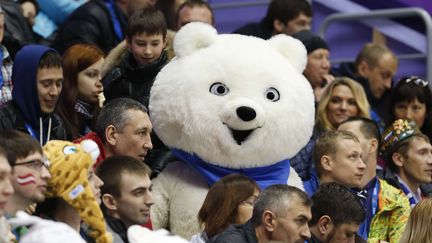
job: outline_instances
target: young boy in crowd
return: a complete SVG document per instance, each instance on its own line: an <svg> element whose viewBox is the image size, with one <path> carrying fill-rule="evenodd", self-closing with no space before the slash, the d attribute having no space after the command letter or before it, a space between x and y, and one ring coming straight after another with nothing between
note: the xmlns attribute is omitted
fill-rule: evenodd
<svg viewBox="0 0 432 243"><path fill-rule="evenodd" d="M134 13L129 20L126 32L126 45L120 45L114 49L106 59L106 64L104 69L108 70L106 75L102 82L104 86L104 92L107 102L120 97L128 97L136 100L148 107L149 103L150 90L156 76L162 68L167 62L167 55L165 49L167 41L166 40L167 26L166 21L161 11L153 8L147 8Z"/></svg>
<svg viewBox="0 0 432 243"><path fill-rule="evenodd" d="M109 56L105 59L104 71L107 72L102 82L104 86L104 92L107 103L116 98L125 97L134 99L141 103L148 109L151 88L153 85L155 77L168 61L167 54L165 49L167 42L166 36L167 32L167 23L161 11L153 8L147 8L136 12L130 17L126 31L126 45L121 44L113 50ZM171 160L171 156L169 150L160 140L156 135L152 133L152 141L155 146L153 150L147 155L146 162L156 174L163 169L167 161Z"/></svg>

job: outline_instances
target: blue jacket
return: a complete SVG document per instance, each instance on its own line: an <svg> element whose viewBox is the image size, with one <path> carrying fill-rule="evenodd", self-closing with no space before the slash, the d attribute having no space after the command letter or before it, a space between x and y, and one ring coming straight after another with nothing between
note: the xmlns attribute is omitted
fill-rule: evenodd
<svg viewBox="0 0 432 243"><path fill-rule="evenodd" d="M310 174L310 179L306 181L304 181L304 187L305 191L309 196L310 198L319 188L320 184L319 179L317 175L315 170L312 170Z"/></svg>

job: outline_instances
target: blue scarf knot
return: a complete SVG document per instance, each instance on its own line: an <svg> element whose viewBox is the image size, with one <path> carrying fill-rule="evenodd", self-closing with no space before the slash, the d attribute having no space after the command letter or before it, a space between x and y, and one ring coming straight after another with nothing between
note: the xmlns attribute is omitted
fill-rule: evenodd
<svg viewBox="0 0 432 243"><path fill-rule="evenodd" d="M205 178L209 186L225 176L233 173L242 174L254 179L262 190L266 188L271 185L278 184L287 184L288 179L290 172L290 163L288 159L284 160L272 165L268 166L258 167L252 168L236 169L226 168L211 164L204 161L197 156L178 149L171 149L173 154L187 164L197 171L199 174Z"/></svg>

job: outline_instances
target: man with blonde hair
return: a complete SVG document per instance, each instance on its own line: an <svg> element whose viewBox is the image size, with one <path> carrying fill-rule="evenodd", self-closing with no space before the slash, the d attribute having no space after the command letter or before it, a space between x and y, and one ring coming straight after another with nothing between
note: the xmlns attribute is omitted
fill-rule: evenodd
<svg viewBox="0 0 432 243"><path fill-rule="evenodd" d="M316 174L311 172L311 179L304 182L305 189L309 196L312 196L322 183L335 182L350 188L360 188L366 166L362 159L362 152L359 140L353 133L346 131L341 131L335 130L323 133L316 142L314 149L313 159L315 163Z"/></svg>

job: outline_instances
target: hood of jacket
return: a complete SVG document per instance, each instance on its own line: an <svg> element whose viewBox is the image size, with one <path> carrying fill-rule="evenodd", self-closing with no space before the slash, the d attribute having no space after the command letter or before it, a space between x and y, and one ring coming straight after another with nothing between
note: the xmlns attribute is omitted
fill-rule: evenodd
<svg viewBox="0 0 432 243"><path fill-rule="evenodd" d="M37 73L40 60L45 53L49 51L56 51L53 49L39 45L26 45L16 55L12 71L12 77L13 87L12 96L14 101L17 105L26 123L30 124L34 128L39 127L39 120L43 115L41 111L40 106L37 88Z"/></svg>

